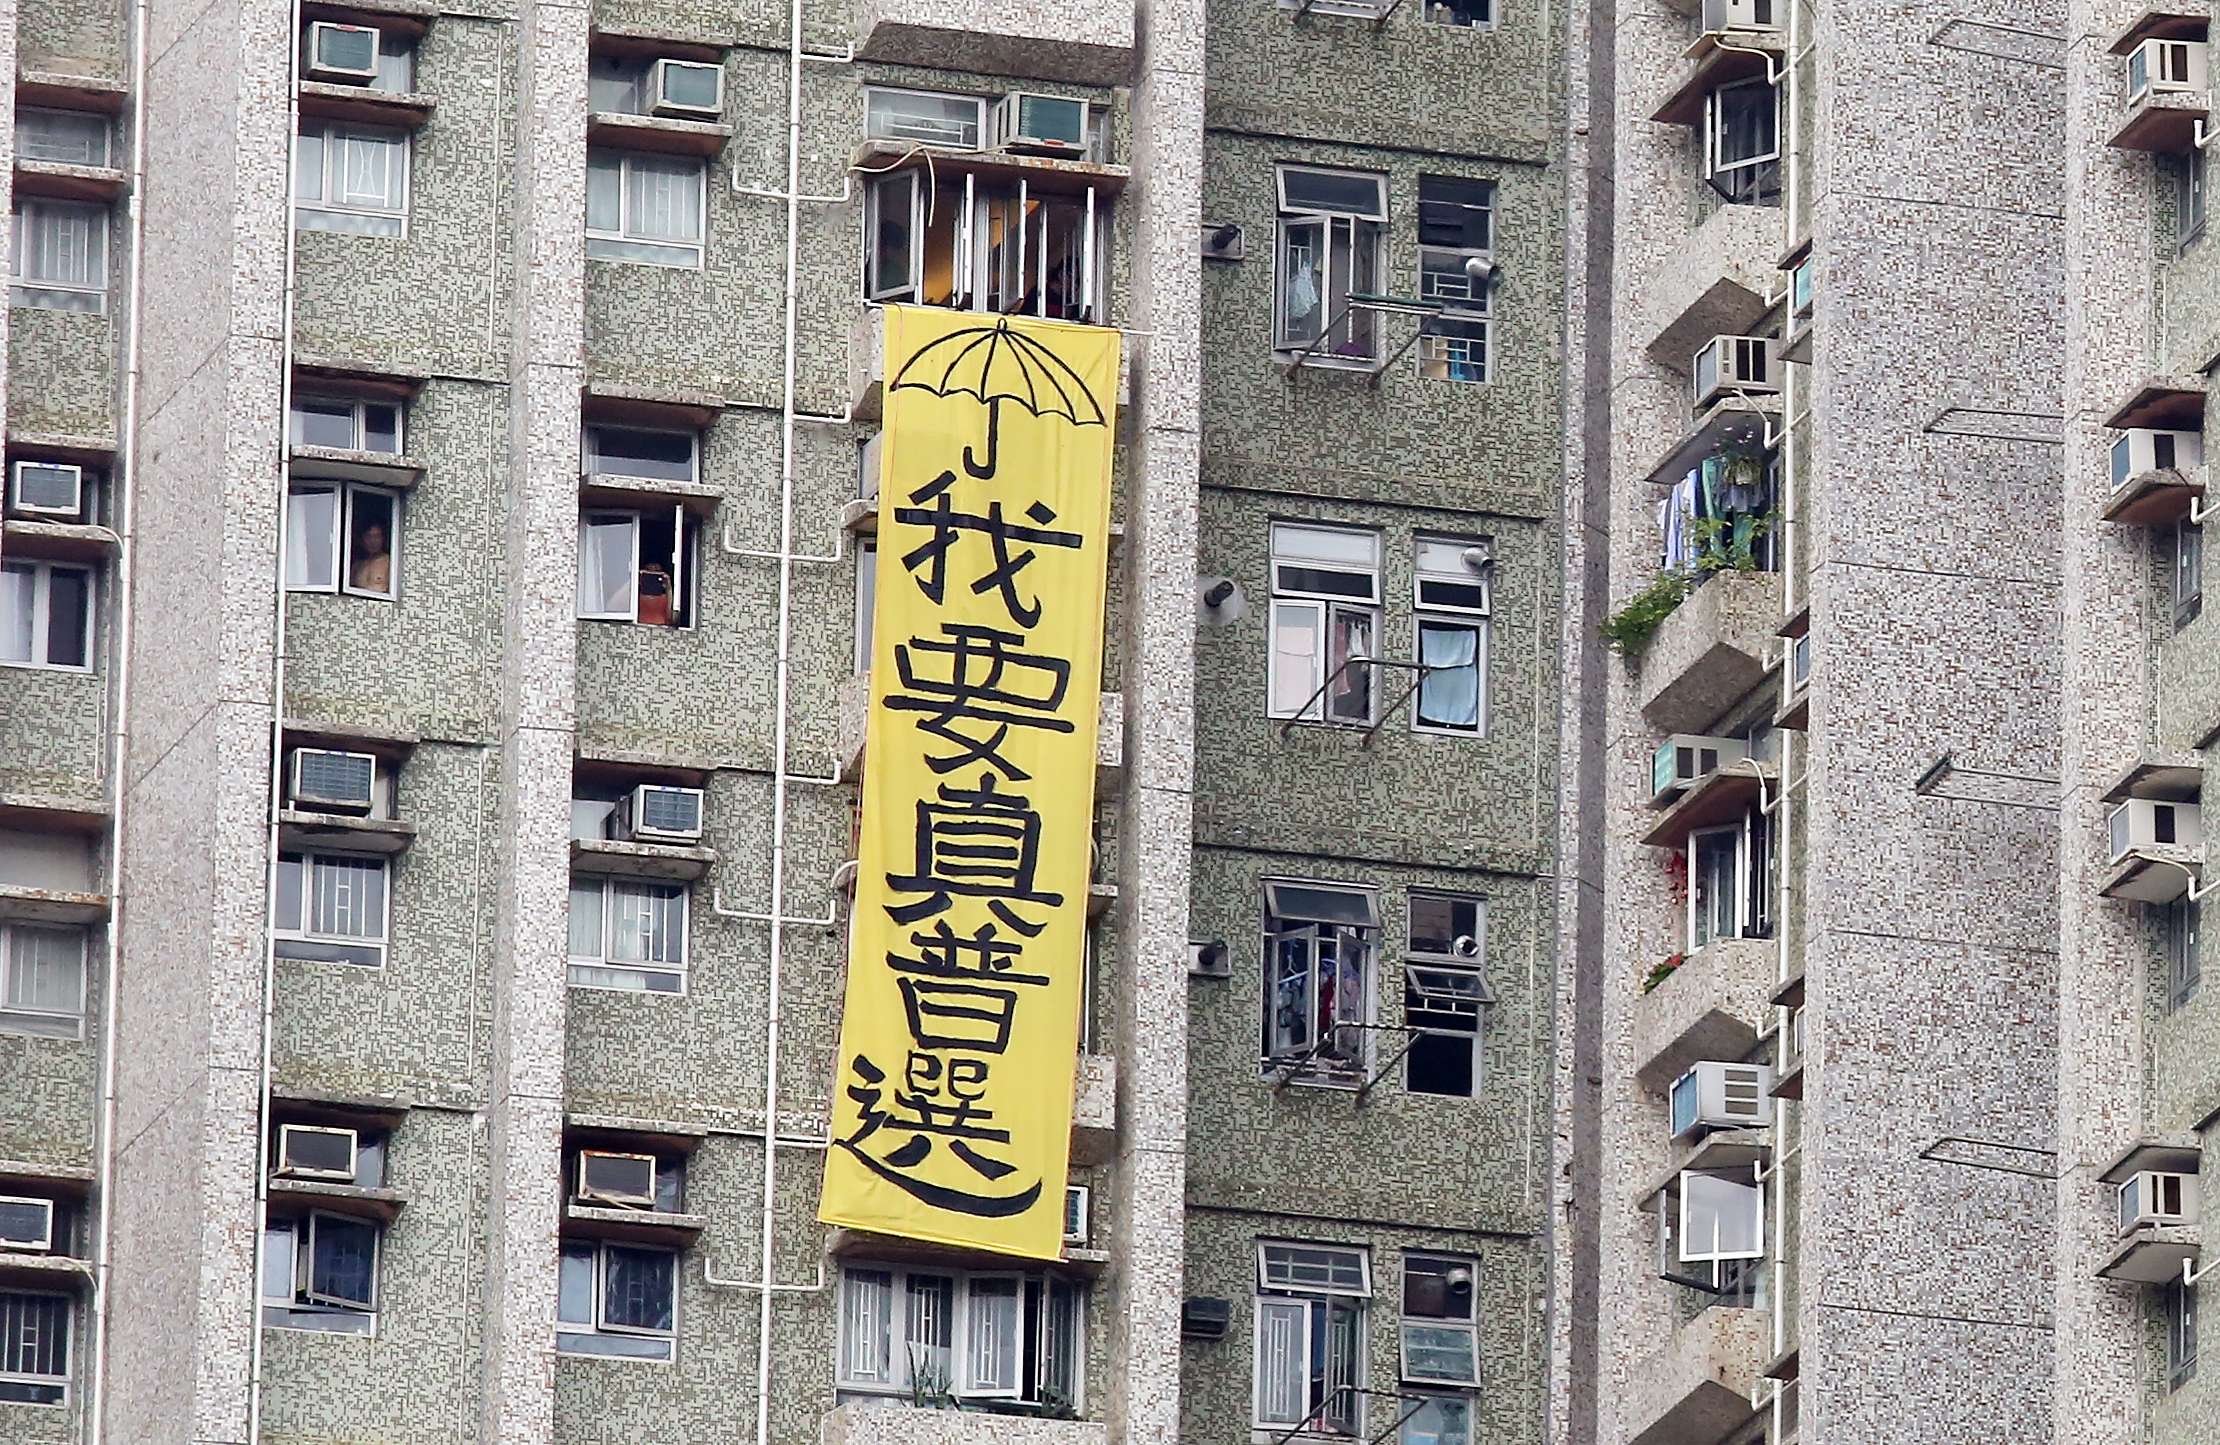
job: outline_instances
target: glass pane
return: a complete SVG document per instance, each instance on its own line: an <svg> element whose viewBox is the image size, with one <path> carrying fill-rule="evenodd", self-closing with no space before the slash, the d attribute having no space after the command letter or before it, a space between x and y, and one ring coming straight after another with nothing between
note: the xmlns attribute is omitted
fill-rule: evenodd
<svg viewBox="0 0 2220 1445"><path fill-rule="evenodd" d="M1291 168L1282 169L1281 177L1286 209L1343 212L1379 219L1385 219L1385 178L1376 174L1344 173Z"/></svg>
<svg viewBox="0 0 2220 1445"><path fill-rule="evenodd" d="M1481 952L1484 903L1478 897L1414 892L1409 896L1407 910L1409 952L1475 960Z"/></svg>
<svg viewBox="0 0 2220 1445"><path fill-rule="evenodd" d="M401 206L401 186L406 142L387 135L365 132L344 132L336 138L339 148L334 201L345 206L397 212Z"/></svg>
<svg viewBox="0 0 2220 1445"><path fill-rule="evenodd" d="M17 114L17 150L21 158L76 165L107 166L109 126L106 117L89 113L25 109Z"/></svg>
<svg viewBox="0 0 2220 1445"><path fill-rule="evenodd" d="M652 1330L672 1330L675 1302L675 1253L610 1245L605 1247L603 1322L612 1327Z"/></svg>
<svg viewBox="0 0 2220 1445"><path fill-rule="evenodd" d="M1362 1293L1366 1286L1365 1255L1357 1248L1277 1242L1262 1245L1262 1283L1271 1288Z"/></svg>
<svg viewBox="0 0 2220 1445"><path fill-rule="evenodd" d="M1274 929L1290 921L1323 922L1365 929L1377 926L1378 918L1375 895L1367 890L1331 887L1270 879L1265 884L1267 908Z"/></svg>
<svg viewBox="0 0 2220 1445"><path fill-rule="evenodd" d="M613 158L595 156L589 160L586 225L590 230L614 233L620 229L622 216L622 163Z"/></svg>
<svg viewBox="0 0 2220 1445"><path fill-rule="evenodd" d="M1469 1401L1461 1397L1444 1396L1430 1398L1415 1408L1403 1422L1400 1438L1402 1445L1471 1445Z"/></svg>
<svg viewBox="0 0 2220 1445"><path fill-rule="evenodd" d="M1291 1427L1303 1421L1308 1412L1307 1389L1309 1374L1308 1330L1308 1306L1300 1301L1261 1299L1257 1301L1256 1386L1256 1414L1260 1423Z"/></svg>
<svg viewBox="0 0 2220 1445"><path fill-rule="evenodd" d="M1374 640L1375 619L1371 613L1348 608L1333 608L1327 667L1326 713L1331 720L1366 724L1373 719L1374 669L1360 661L1377 656Z"/></svg>
<svg viewBox="0 0 2220 1445"><path fill-rule="evenodd" d="M1046 1317L1042 1330L1040 1389L1043 1399L1051 1404L1075 1405L1079 1397L1084 1294L1078 1286L1052 1278L1047 1283Z"/></svg>
<svg viewBox="0 0 2220 1445"><path fill-rule="evenodd" d="M1288 349L1302 349L1316 340L1325 321L1321 311L1325 281L1325 224L1320 220L1282 221L1280 230L1278 346Z"/></svg>
<svg viewBox="0 0 2220 1445"><path fill-rule="evenodd" d="M953 1386L952 1365L954 1339L955 1281L950 1277L912 1273L906 1278L906 1320L904 1338L905 1358L897 1365L904 1377L923 1390L943 1390Z"/></svg>
<svg viewBox="0 0 2220 1445"><path fill-rule="evenodd" d="M276 912L277 926L280 931L297 931L301 924L302 876L304 864L300 854L281 855L277 872L278 902Z"/></svg>
<svg viewBox="0 0 2220 1445"><path fill-rule="evenodd" d="M1402 1328L1403 1375L1405 1379L1450 1384L1473 1383L1477 1377L1477 1342L1473 1327L1460 1325L1429 1325L1406 1323Z"/></svg>
<svg viewBox="0 0 2220 1445"><path fill-rule="evenodd" d="M1478 630L1471 626L1421 622L1419 629L1419 662L1430 670L1422 674L1416 702L1416 715L1419 726L1471 732L1478 729L1479 703Z"/></svg>
<svg viewBox="0 0 2220 1445"><path fill-rule="evenodd" d="M1306 929L1272 941L1269 961L1272 972L1266 1019L1266 1053L1268 1057L1287 1057L1305 1052L1313 1042L1313 933Z"/></svg>
<svg viewBox="0 0 2220 1445"><path fill-rule="evenodd" d="M976 98L867 88L866 135L872 138L914 141L922 144L975 150L980 142L980 103Z"/></svg>
<svg viewBox="0 0 2220 1445"><path fill-rule="evenodd" d="M627 223L623 231L627 236L671 243L698 244L702 238L702 166L696 161L633 156L626 161Z"/></svg>
<svg viewBox="0 0 2220 1445"><path fill-rule="evenodd" d="M360 445L365 450L393 454L400 452L400 414L398 406L386 403L365 402L360 405L363 432Z"/></svg>
<svg viewBox="0 0 2220 1445"><path fill-rule="evenodd" d="M589 59L588 88L589 110L598 113L636 114L642 112L642 84L645 72L641 64L624 58L609 56L596 56Z"/></svg>
<svg viewBox="0 0 2220 1445"><path fill-rule="evenodd" d="M1271 715L1278 717L1292 717L1312 703L1321 679L1323 609L1315 603L1274 602L1272 612L1273 617L1272 638L1273 654ZM1314 704L1308 715L1317 716Z"/></svg>
<svg viewBox="0 0 2220 1445"><path fill-rule="evenodd" d="M373 940L384 936L384 897L385 869L383 861L342 858L317 858L313 865L308 932L322 937Z"/></svg>
<svg viewBox="0 0 2220 1445"><path fill-rule="evenodd" d="M635 610L636 582L634 566L634 547L637 519L625 518L589 518L582 527L578 608L581 616L631 618Z"/></svg>
<svg viewBox="0 0 2220 1445"><path fill-rule="evenodd" d="M596 474L688 482L696 479L696 439L692 433L613 427L592 427L587 432L588 470Z"/></svg>
<svg viewBox="0 0 2220 1445"><path fill-rule="evenodd" d="M37 572L32 567L22 564L0 564L0 661L27 662L34 660L34 610Z"/></svg>
<svg viewBox="0 0 2220 1445"><path fill-rule="evenodd" d="M336 488L295 488L288 494L285 583L290 589L329 590L337 587L340 496Z"/></svg>
<svg viewBox="0 0 2220 1445"><path fill-rule="evenodd" d="M374 1303L376 1227L362 1221L319 1215L311 1218L311 1249L309 1294L324 1301L369 1309Z"/></svg>
<svg viewBox="0 0 2220 1445"><path fill-rule="evenodd" d="M45 661L51 666L82 667L89 665L89 609L91 581L89 572L74 568L54 567L48 571L48 630Z"/></svg>
<svg viewBox="0 0 2220 1445"><path fill-rule="evenodd" d="M295 182L294 197L297 202L317 202L323 198L327 150L321 129L305 129L297 134L295 145Z"/></svg>
<svg viewBox="0 0 2220 1445"><path fill-rule="evenodd" d="M1019 1346L1022 1332L1022 1284L1015 1278L982 1278L969 1281L966 1329L967 1389L981 1393L1012 1393L1018 1389Z"/></svg>
<svg viewBox="0 0 2220 1445"><path fill-rule="evenodd" d="M296 396L292 401L288 421L289 440L292 444L339 449L356 449L361 443L357 422L358 404L348 400Z"/></svg>
<svg viewBox="0 0 2220 1445"><path fill-rule="evenodd" d="M266 1229L263 1233L260 1260L260 1295L261 1299L291 1302L294 1298L295 1238L290 1227Z"/></svg>
<svg viewBox="0 0 2220 1445"><path fill-rule="evenodd" d="M674 885L613 879L609 891L611 919L610 954L613 961L673 966L683 963L683 889Z"/></svg>
<svg viewBox="0 0 2220 1445"><path fill-rule="evenodd" d="M394 596L392 544L396 534L396 499L389 493L357 488L349 490L348 561L348 585L351 590L381 597Z"/></svg>
<svg viewBox="0 0 2220 1445"><path fill-rule="evenodd" d="M573 878L570 885L568 914L569 956L573 958L598 959L603 958L603 907L605 888L603 879L596 878Z"/></svg>
<svg viewBox="0 0 2220 1445"><path fill-rule="evenodd" d="M1419 244L1485 250L1493 243L1491 223L1494 187L1490 182L1448 177L1424 176L1419 182Z"/></svg>
<svg viewBox="0 0 2220 1445"><path fill-rule="evenodd" d="M592 1245L565 1244L560 1253L558 1285L558 1323L590 1327L594 1326L594 1279L596 1264L596 1251Z"/></svg>
<svg viewBox="0 0 2220 1445"><path fill-rule="evenodd" d="M1336 1301L1321 1311L1314 1311L1314 1327L1322 1315L1324 1324L1323 1371L1319 1419L1327 1428L1354 1435L1362 1408L1361 1398L1354 1393L1358 1380L1358 1366L1362 1356L1362 1311L1344 1301Z"/></svg>
<svg viewBox="0 0 2220 1445"><path fill-rule="evenodd" d="M842 1314L839 1377L843 1382L870 1383L891 1383L891 1311L893 1302L892 1273L883 1270L850 1270L843 1272L841 1304Z"/></svg>
<svg viewBox="0 0 2220 1445"><path fill-rule="evenodd" d="M906 172L874 182L871 194L872 230L868 288L874 299L906 294L914 273L912 261L914 211L917 177L912 173Z"/></svg>
<svg viewBox="0 0 2220 1445"><path fill-rule="evenodd" d="M84 935L72 930L19 927L11 930L5 941L8 958L5 1003L9 1009L75 1014L82 1011L84 980Z"/></svg>

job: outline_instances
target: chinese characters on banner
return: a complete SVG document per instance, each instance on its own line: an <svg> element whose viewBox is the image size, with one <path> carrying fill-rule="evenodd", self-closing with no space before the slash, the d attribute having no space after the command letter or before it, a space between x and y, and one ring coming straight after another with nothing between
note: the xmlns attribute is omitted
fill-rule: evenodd
<svg viewBox="0 0 2220 1445"><path fill-rule="evenodd" d="M1059 1254L1077 1050L1092 827L1118 337L1112 329L893 306L885 310L885 390L876 602L858 884L820 1219L875 1232L1050 1260Z"/></svg>

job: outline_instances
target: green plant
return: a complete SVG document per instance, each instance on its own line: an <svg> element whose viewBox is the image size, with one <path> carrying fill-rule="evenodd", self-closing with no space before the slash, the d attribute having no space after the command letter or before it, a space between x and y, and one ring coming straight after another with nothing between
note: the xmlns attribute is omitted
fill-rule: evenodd
<svg viewBox="0 0 2220 1445"><path fill-rule="evenodd" d="M1659 573L1657 577L1602 623L1600 631L1605 641L1624 656L1638 655L1649 643L1658 627L1682 602L1695 585L1695 574L1686 569L1669 569Z"/></svg>
<svg viewBox="0 0 2220 1445"><path fill-rule="evenodd" d="M957 1408L958 1401L953 1391L950 1373L948 1368L919 1359L914 1345L912 1351L911 1381L912 1405L917 1408Z"/></svg>
<svg viewBox="0 0 2220 1445"><path fill-rule="evenodd" d="M1641 992L1645 994L1653 990L1675 971L1686 962L1686 954L1677 952L1668 956L1651 968L1642 981Z"/></svg>
<svg viewBox="0 0 2220 1445"><path fill-rule="evenodd" d="M1780 518L1776 510L1762 514L1744 513L1698 519L1684 513L1684 527L1690 543L1690 561L1680 567L1661 570L1655 578L1600 626L1601 637L1622 655L1635 656L1645 649L1661 624L1705 578L1720 571L1758 571L1757 544L1774 530ZM1759 465L1751 458L1734 458L1729 464L1731 477L1733 468Z"/></svg>

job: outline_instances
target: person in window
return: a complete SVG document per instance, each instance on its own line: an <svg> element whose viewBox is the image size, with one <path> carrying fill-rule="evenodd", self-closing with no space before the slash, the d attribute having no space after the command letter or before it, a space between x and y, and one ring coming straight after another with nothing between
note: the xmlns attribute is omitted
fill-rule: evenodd
<svg viewBox="0 0 2220 1445"><path fill-rule="evenodd" d="M354 590L385 596L391 593L391 561L389 540L385 526L377 522L371 522L363 527L355 541L350 585Z"/></svg>
<svg viewBox="0 0 2220 1445"><path fill-rule="evenodd" d="M639 578L638 622L644 625L669 626L672 621L672 579L669 569L659 562L649 562L642 565Z"/></svg>

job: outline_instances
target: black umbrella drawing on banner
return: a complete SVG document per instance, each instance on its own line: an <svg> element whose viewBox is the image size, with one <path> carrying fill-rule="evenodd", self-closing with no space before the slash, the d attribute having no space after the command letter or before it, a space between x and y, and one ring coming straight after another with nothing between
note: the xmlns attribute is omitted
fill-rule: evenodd
<svg viewBox="0 0 2220 1445"><path fill-rule="evenodd" d="M1043 342L1010 328L1005 318L990 326L967 328L940 337L919 349L905 364L888 390L918 389L940 397L973 395L989 408L985 461L975 461L972 447L966 445L963 460L966 471L979 480L993 476L996 469L1000 410L1005 402L1019 405L1038 417L1062 417L1076 426L1108 425L1103 408L1085 379Z"/></svg>

